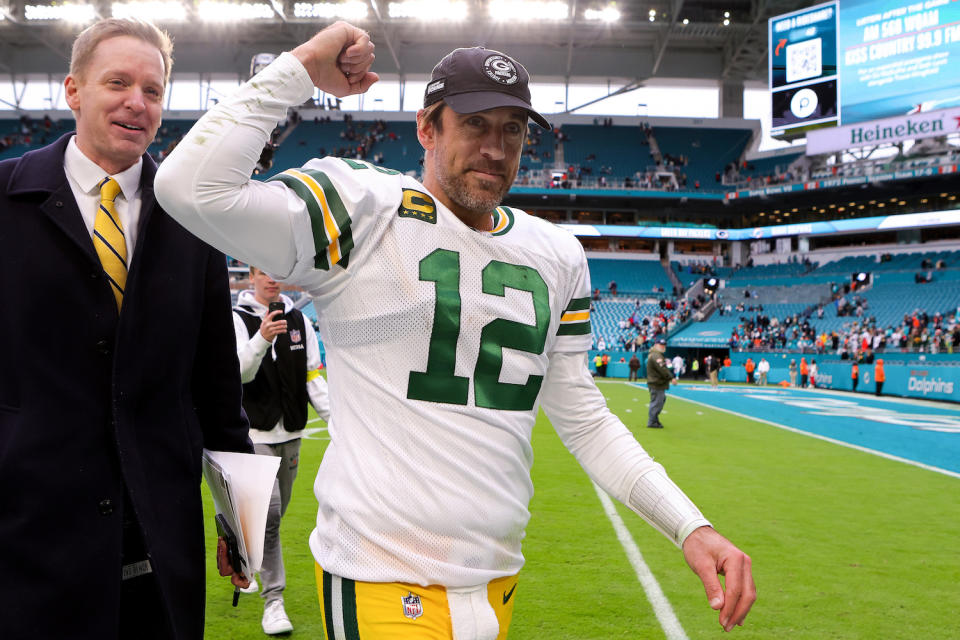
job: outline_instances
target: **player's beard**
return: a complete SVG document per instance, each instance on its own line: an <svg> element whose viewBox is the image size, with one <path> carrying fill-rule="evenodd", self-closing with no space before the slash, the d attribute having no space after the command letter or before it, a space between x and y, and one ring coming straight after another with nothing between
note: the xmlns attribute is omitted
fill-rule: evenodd
<svg viewBox="0 0 960 640"><path fill-rule="evenodd" d="M441 155L437 153L436 172L436 178L444 192L453 202L470 212L478 215L489 214L500 204L512 185L513 177L506 178L499 187L495 184L478 181L476 187L470 187L468 183L468 176L469 170L459 173L447 172Z"/></svg>

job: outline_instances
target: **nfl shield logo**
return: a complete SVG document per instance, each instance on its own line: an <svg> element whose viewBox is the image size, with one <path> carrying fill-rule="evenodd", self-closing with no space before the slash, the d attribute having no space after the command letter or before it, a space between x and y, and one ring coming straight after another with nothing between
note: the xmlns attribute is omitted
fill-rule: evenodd
<svg viewBox="0 0 960 640"><path fill-rule="evenodd" d="M408 592L408 596L402 597L403 614L407 617L415 620L423 614L423 609L420 597L421 596L412 594L412 592Z"/></svg>
<svg viewBox="0 0 960 640"><path fill-rule="evenodd" d="M292 343L299 343L301 340L301 332L298 330L292 330L289 332L289 336Z"/></svg>

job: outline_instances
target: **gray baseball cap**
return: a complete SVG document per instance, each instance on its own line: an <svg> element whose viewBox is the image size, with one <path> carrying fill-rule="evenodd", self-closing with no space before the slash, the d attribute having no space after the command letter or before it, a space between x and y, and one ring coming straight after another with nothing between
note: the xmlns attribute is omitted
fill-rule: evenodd
<svg viewBox="0 0 960 640"><path fill-rule="evenodd" d="M481 47L456 49L443 58L434 68L424 96L424 108L442 100L456 113L467 114L500 107L518 107L526 110L533 121L544 129L551 129L546 119L532 108L529 87L529 74L521 64L505 54Z"/></svg>

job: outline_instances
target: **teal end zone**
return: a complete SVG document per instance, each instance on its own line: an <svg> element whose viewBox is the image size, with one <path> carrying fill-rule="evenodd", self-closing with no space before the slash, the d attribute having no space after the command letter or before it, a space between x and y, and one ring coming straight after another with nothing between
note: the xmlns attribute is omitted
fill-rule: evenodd
<svg viewBox="0 0 960 640"><path fill-rule="evenodd" d="M668 395L792 429L846 443L956 474L960 473L960 408L952 408L891 398L878 398L865 394L844 394L772 387L723 386L715 390L707 385L682 384L671 386Z"/></svg>

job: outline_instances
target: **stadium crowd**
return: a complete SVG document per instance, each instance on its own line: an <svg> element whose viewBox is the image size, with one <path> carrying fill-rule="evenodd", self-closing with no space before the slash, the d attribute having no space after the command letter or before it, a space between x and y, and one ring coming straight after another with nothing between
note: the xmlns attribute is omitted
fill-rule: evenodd
<svg viewBox="0 0 960 640"><path fill-rule="evenodd" d="M811 353L835 353L843 358L872 361L872 353L891 351L930 353L960 353L960 325L957 311L946 315L940 312L929 313L919 308L904 316L901 322L883 327L877 326L875 317L863 317L863 311L866 307L865 301L858 299L858 304L846 304L855 309L857 319L844 323L840 331L818 331L811 322L810 308L802 314L793 314L781 319L764 315L762 305L747 308L756 311L755 316L740 316L741 323L733 330L728 343L730 348L741 351L758 350L786 350ZM823 306L818 306L816 312L819 318L823 318Z"/></svg>

